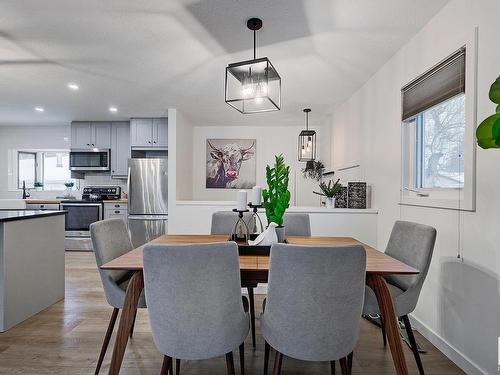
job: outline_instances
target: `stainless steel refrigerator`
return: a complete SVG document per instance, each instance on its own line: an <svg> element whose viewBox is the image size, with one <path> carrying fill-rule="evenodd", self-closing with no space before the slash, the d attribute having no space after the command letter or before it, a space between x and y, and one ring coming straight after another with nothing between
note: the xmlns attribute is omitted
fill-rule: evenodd
<svg viewBox="0 0 500 375"><path fill-rule="evenodd" d="M137 247L167 232L168 214L168 159L149 158L147 159L129 159L128 182L128 223L133 245Z"/></svg>

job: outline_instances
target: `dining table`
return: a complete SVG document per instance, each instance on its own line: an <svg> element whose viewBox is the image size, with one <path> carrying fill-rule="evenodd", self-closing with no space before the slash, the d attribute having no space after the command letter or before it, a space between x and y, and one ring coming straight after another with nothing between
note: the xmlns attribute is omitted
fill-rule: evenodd
<svg viewBox="0 0 500 375"><path fill-rule="evenodd" d="M398 323L390 291L384 276L389 275L411 275L418 274L418 270L367 245L351 237L297 236L287 236L287 243L294 245L319 246L337 246L362 245L366 251L366 283L374 292L376 296L395 368L397 374L408 374ZM100 268L104 270L125 270L130 271L132 275L128 284L108 374L115 375L119 373L131 329L133 325L140 296L144 288L143 267L143 247L152 244L186 244L223 242L228 240L228 235L183 235L167 234L157 238L104 264ZM240 251L239 262L240 260L241 283L267 283L270 258L268 254L257 253L256 255ZM248 243L243 243L240 248L248 249Z"/></svg>

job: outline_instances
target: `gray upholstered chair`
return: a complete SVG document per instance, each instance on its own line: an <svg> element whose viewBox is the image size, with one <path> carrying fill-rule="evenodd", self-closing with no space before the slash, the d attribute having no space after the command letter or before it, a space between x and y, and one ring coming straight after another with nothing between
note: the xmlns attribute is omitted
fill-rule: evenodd
<svg viewBox="0 0 500 375"><path fill-rule="evenodd" d="M311 232L310 219L309 214L305 213L285 213L283 218L285 229L285 236L311 236Z"/></svg>
<svg viewBox="0 0 500 375"><path fill-rule="evenodd" d="M167 374L167 369L171 366L172 358L192 360L206 359L226 354L227 374L234 374L234 367L232 351L239 346L241 370L244 374L244 341L249 331L249 317L243 306L240 286L240 273L238 249L236 243L227 241L223 243L183 245L146 245L143 256L146 297L154 341L160 352L164 354L164 361L161 374Z"/></svg>
<svg viewBox="0 0 500 375"><path fill-rule="evenodd" d="M211 234L227 234L229 237L238 218L236 213L231 211L219 211L212 214ZM253 348L257 347L256 346L255 319L255 312L254 289L259 285L255 283L244 283L240 286L247 289L250 305L249 310L250 310L252 341ZM247 224L252 216L252 212L244 213L243 219Z"/></svg>
<svg viewBox="0 0 500 375"><path fill-rule="evenodd" d="M126 226L123 220L119 219L110 219L96 222L90 225L90 231L96 263L98 268L107 302L114 308L111 317L101 350L95 372L95 374L98 374L104 358L113 330L119 310L123 305L127 286L131 275L128 271L110 270L101 270L100 266L132 250L133 248ZM139 307L144 308L146 307L144 295L142 295L139 301ZM129 336L132 337L133 325Z"/></svg>
<svg viewBox="0 0 500 375"><path fill-rule="evenodd" d="M348 362L352 361L352 353L358 338L364 294L366 266L366 252L362 246L330 247L316 247L276 244L271 247L268 293L261 319L261 329L266 343L265 350L264 373L267 374L269 350L272 346L276 351L274 374L280 374L283 355L306 361L330 361L333 373L335 366L335 360L340 360L343 375L350 371Z"/></svg>
<svg viewBox="0 0 500 375"><path fill-rule="evenodd" d="M435 228L426 225L403 221L395 221L385 253L419 270L419 274L410 276L406 275L390 275L385 277L392 295L396 313L399 318L404 324L420 374L424 374L423 368L416 343L408 316L415 308L430 265L437 233ZM376 296L371 288L366 287L363 314L372 316L380 314ZM385 346L386 342L384 329L382 332Z"/></svg>

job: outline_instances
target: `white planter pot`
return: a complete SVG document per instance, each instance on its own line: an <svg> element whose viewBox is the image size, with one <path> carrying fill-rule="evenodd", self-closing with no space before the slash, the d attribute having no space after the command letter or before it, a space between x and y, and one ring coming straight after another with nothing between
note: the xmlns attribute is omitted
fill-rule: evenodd
<svg viewBox="0 0 500 375"><path fill-rule="evenodd" d="M335 208L335 198L326 198L326 208L331 209Z"/></svg>

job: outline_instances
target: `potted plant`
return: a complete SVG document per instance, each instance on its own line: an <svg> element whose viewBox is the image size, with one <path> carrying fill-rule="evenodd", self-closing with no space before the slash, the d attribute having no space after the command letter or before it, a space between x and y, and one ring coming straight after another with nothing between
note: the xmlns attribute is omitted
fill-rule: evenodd
<svg viewBox="0 0 500 375"><path fill-rule="evenodd" d="M37 182L39 181L35 182L34 183L34 188L37 190L43 190L43 186L44 186L43 182Z"/></svg>
<svg viewBox="0 0 500 375"><path fill-rule="evenodd" d="M318 195L325 196L326 198L326 208L334 208L335 206L335 199L338 194L342 191L342 185L339 183L340 179L336 179L338 180L334 183L333 184L333 180L329 180L328 184L324 183L326 182L321 182L319 185L321 192L313 192L313 193Z"/></svg>
<svg viewBox="0 0 500 375"><path fill-rule="evenodd" d="M72 181L67 181L63 183L66 188L65 197L70 197L71 195L71 191L74 186L74 182Z"/></svg>
<svg viewBox="0 0 500 375"><path fill-rule="evenodd" d="M285 237L285 229L283 225L283 217L285 212L289 205L290 197L290 193L288 189L290 167L285 165L284 158L281 153L279 156L275 156L275 162L274 167L266 166L266 171L267 189L263 189L263 206L265 210L268 223L272 223L273 222L277 224L276 233L278 238L278 242L283 242Z"/></svg>
<svg viewBox="0 0 500 375"><path fill-rule="evenodd" d="M303 177L305 178L309 178L314 179L318 181L320 181L323 175L325 168L324 164L321 161L317 160L313 160L315 161L308 161L306 164L305 168L302 169Z"/></svg>

